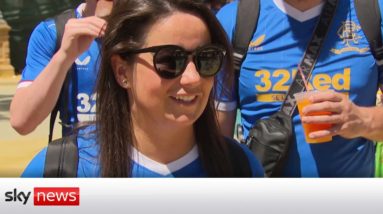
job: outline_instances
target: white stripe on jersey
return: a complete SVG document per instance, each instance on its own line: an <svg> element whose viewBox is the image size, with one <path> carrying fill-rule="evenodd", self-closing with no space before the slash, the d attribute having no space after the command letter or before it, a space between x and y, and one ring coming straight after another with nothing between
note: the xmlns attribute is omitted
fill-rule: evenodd
<svg viewBox="0 0 383 214"><path fill-rule="evenodd" d="M163 164L153 160L143 154L133 147L133 161L139 165L140 165L154 172L165 176L185 167L198 158L198 147L196 144L187 154L177 160L174 161L168 164Z"/></svg>
<svg viewBox="0 0 383 214"><path fill-rule="evenodd" d="M215 108L220 111L234 111L237 107L237 103L236 101L230 102L223 102L215 100L214 103L215 101Z"/></svg>
<svg viewBox="0 0 383 214"><path fill-rule="evenodd" d="M84 10L86 5L86 3L82 3L76 8L76 12L80 15L79 16L78 18L83 17Z"/></svg>
<svg viewBox="0 0 383 214"><path fill-rule="evenodd" d="M19 88L22 88L27 87L31 85L33 81L24 81L20 82L17 86L17 90Z"/></svg>

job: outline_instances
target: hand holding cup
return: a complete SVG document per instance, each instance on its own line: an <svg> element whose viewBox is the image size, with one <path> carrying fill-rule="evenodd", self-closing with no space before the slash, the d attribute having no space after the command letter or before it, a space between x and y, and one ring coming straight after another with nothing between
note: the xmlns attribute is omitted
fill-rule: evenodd
<svg viewBox="0 0 383 214"><path fill-rule="evenodd" d="M306 91L294 94L300 116L302 121L302 125L305 133L305 138L307 143L319 143L328 142L332 140L332 135L325 135L321 137L312 138L311 133L316 132L328 132L329 129L331 129L332 125L331 123L322 122L316 123L317 122L309 123L304 123L302 118L309 116L312 117L325 117L332 114L332 112L330 111L321 110L309 112L304 111L306 107L312 104L313 104L312 99L312 97L314 97L319 93L321 92L318 91Z"/></svg>

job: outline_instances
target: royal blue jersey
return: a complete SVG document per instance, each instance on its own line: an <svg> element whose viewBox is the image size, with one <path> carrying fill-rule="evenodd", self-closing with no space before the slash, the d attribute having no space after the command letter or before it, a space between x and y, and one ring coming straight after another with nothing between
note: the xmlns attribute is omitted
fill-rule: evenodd
<svg viewBox="0 0 383 214"><path fill-rule="evenodd" d="M203 169L201 161L198 154L198 147L194 146L189 152L182 157L168 164L163 164L155 161L133 148L133 152L132 159L133 163L132 172L132 177L207 177L207 172ZM91 126L79 131L80 132L77 139L79 155L78 172L78 177L100 177L99 146L96 142L95 128ZM44 166L47 148L45 148L36 155L23 172L22 177L43 177ZM244 153L247 157L253 177L263 177L264 173L261 165L259 162L247 147L237 144L243 149Z"/></svg>
<svg viewBox="0 0 383 214"><path fill-rule="evenodd" d="M99 65L100 56L99 52L100 48L100 42L97 38L91 44L88 50L81 54L75 61L72 67L68 90L68 100L64 106L63 98L59 100L59 108L61 121L66 124L72 124L79 122L89 121L94 119L96 110L95 103L96 97L94 91ZM53 19L49 19L40 23L34 30L29 41L26 62L26 66L23 70L21 80L18 85L18 88L29 86L45 68L52 58L56 51L56 41L57 39L55 23ZM79 7L76 11L76 18L82 18L80 11L82 10ZM65 116L65 112L69 113Z"/></svg>
<svg viewBox="0 0 383 214"><path fill-rule="evenodd" d="M302 12L290 6L282 0L260 0L260 11L257 29L253 36L249 45L247 55L241 67L238 83L238 88L233 88L231 94L218 97L216 101L220 101L219 110L230 111L240 107L242 125L246 138L252 125L258 119L267 117L279 110L305 51L319 18L323 3L309 10ZM311 77L308 84L311 89L322 90L331 89L346 94L352 102L359 106L375 106L378 87L383 81L383 73L379 71L369 48L369 44L362 30L356 14L353 0L339 0L339 4ZM305 177L369 177L374 175L374 143L364 138L346 139L335 135L332 142L317 144L309 144L305 142L304 135L299 115L295 112L293 119L295 134L295 142L290 150L284 172L284 176ZM234 34L238 2L234 1L222 8L217 16L231 40ZM383 7L383 0L379 0L382 9Z"/></svg>

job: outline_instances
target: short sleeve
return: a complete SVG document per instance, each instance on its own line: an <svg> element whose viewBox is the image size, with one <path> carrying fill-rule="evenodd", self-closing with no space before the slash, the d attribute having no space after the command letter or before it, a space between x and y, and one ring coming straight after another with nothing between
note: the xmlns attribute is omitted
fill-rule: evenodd
<svg viewBox="0 0 383 214"><path fill-rule="evenodd" d="M215 85L215 98L216 108L221 111L232 111L236 109L237 105L237 88L235 83L230 89L224 83L225 74L226 70L221 70L217 76L217 81ZM226 5L222 8L220 10L217 14L217 18L221 24L225 31L227 35L229 40L231 40L235 28L236 14L238 4L239 3L235 1Z"/></svg>
<svg viewBox="0 0 383 214"><path fill-rule="evenodd" d="M26 61L26 66L22 73L21 82L29 81L33 81L37 77L50 61L54 54L56 50L56 29L54 21L50 19L40 23L33 31L30 38L28 45Z"/></svg>

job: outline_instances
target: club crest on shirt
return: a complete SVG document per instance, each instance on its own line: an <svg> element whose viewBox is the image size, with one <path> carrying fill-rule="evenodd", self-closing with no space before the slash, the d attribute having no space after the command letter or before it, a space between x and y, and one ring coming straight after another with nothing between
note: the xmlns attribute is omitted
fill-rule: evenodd
<svg viewBox="0 0 383 214"><path fill-rule="evenodd" d="M347 52L356 52L363 53L368 51L369 47L360 48L358 47L360 39L363 38L357 32L361 30L361 26L356 24L355 22L348 20L344 22L343 22L341 27L338 29L337 34L342 41L342 43L343 47L339 49L333 48L330 50L335 54L339 54L337 55Z"/></svg>
<svg viewBox="0 0 383 214"><path fill-rule="evenodd" d="M264 34L262 35L253 41L250 42L248 50L251 51L262 50L263 48L264 47L260 45L262 44L264 40L266 35Z"/></svg>

